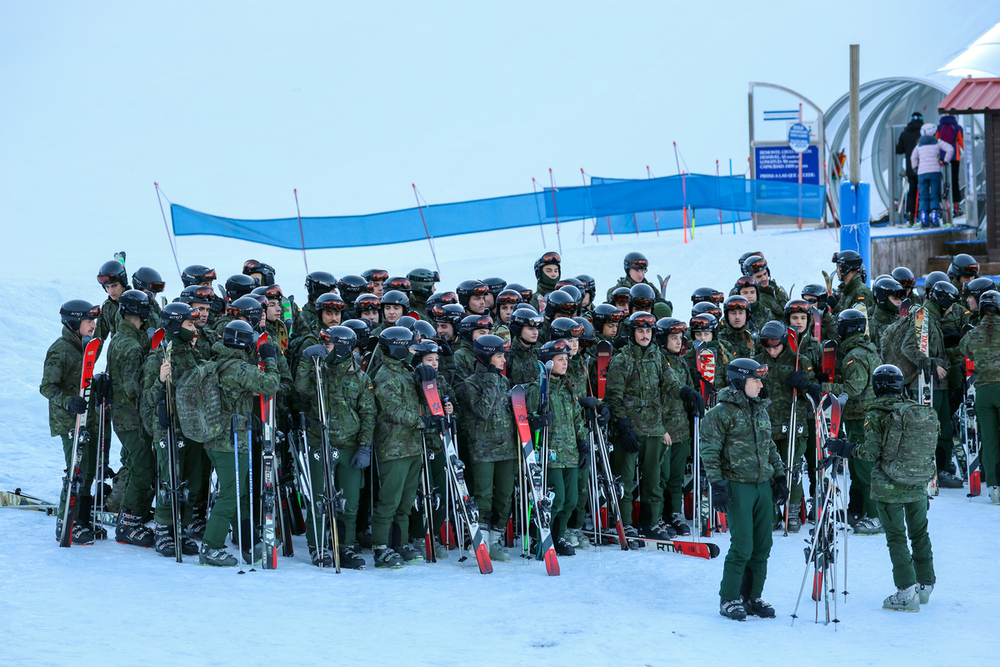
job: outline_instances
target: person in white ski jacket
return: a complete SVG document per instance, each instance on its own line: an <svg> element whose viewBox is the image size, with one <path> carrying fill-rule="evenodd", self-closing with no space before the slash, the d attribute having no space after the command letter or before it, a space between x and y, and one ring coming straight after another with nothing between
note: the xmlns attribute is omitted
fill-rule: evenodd
<svg viewBox="0 0 1000 667"><path fill-rule="evenodd" d="M911 164L917 175L919 194L919 209L918 220L922 227L939 226L940 218L941 166L941 160L946 163L951 160L954 151L953 146L935 137L936 126L927 122L921 128L921 136L911 155Z"/></svg>

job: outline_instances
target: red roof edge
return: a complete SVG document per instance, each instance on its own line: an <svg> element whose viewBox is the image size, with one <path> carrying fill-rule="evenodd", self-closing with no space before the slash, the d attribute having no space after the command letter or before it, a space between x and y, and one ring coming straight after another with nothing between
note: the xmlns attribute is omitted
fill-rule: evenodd
<svg viewBox="0 0 1000 667"><path fill-rule="evenodd" d="M961 80L939 105L939 112L952 114L993 113L1000 113L1000 78L966 78Z"/></svg>

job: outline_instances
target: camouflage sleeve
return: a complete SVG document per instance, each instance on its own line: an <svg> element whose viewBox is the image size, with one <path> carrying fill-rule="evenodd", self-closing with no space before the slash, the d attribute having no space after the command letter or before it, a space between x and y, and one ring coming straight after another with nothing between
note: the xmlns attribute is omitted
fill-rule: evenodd
<svg viewBox="0 0 1000 667"><path fill-rule="evenodd" d="M914 326L907 326L905 322L902 326L906 326L905 336L901 348L900 353L907 359L911 361L914 365L918 365L923 356L920 352L916 332Z"/></svg>
<svg viewBox="0 0 1000 667"><path fill-rule="evenodd" d="M47 351L43 366L43 372L39 390L41 395L61 408L68 411L73 396L68 395L60 388L67 365L64 355L60 354L58 347L54 345Z"/></svg>
<svg viewBox="0 0 1000 667"><path fill-rule="evenodd" d="M423 423L420 418L419 404L412 404L407 398L407 394L401 380L385 368L374 381L374 395L378 408L378 416L380 420L407 428L414 429L422 427Z"/></svg>
<svg viewBox="0 0 1000 667"><path fill-rule="evenodd" d="M230 380L239 388L250 391L255 394L260 394L266 396L272 396L277 393L280 387L280 378L276 361L268 357L264 363L264 371L260 370L256 365L249 363L242 363L236 366L237 372L232 375Z"/></svg>
<svg viewBox="0 0 1000 667"><path fill-rule="evenodd" d="M959 350L967 357L975 362L975 354L972 342L974 337L974 329L970 334L963 336L959 345Z"/></svg>
<svg viewBox="0 0 1000 667"><path fill-rule="evenodd" d="M488 422L492 422L509 410L510 400L507 387L501 376L493 373L484 373L482 378L480 390L477 396L470 395L465 405L474 414L477 419Z"/></svg>
<svg viewBox="0 0 1000 667"><path fill-rule="evenodd" d="M769 439L768 454L768 459L774 471L772 477L774 479L786 474L785 466L776 444L772 438Z"/></svg>
<svg viewBox="0 0 1000 667"><path fill-rule="evenodd" d="M605 402L608 406L613 418L617 419L626 416L626 410L624 404L624 395L626 387L626 379L629 369L628 359L623 353L613 357L608 367L605 392Z"/></svg>
<svg viewBox="0 0 1000 667"><path fill-rule="evenodd" d="M709 483L722 480L721 457L722 449L728 433L728 425L725 418L725 408L720 405L709 411L700 423L700 452L702 465Z"/></svg>
<svg viewBox="0 0 1000 667"><path fill-rule="evenodd" d="M852 350L844 361L842 382L836 383L829 383L829 393L836 395L846 392L849 398L853 399L862 396L871 381L871 377L862 357L854 354Z"/></svg>
<svg viewBox="0 0 1000 667"><path fill-rule="evenodd" d="M132 402L137 405L143 391L143 378L144 354L138 346L131 346L127 349L122 351L121 356L117 359L114 380Z"/></svg>
<svg viewBox="0 0 1000 667"><path fill-rule="evenodd" d="M303 357L299 362L296 370L294 388L300 395L306 399L311 400L310 397L315 395L316 391L315 386L315 374L313 365L308 358Z"/></svg>
<svg viewBox="0 0 1000 667"><path fill-rule="evenodd" d="M142 379L143 385L142 389L141 402L146 408L155 409L159 401L159 393L165 389L165 385L159 380L159 369L162 362L162 357L158 354L150 354L143 365L142 370Z"/></svg>
<svg viewBox="0 0 1000 667"><path fill-rule="evenodd" d="M675 396L679 396L682 386L679 378L679 374L673 371L668 364L664 364L662 371L659 376L659 388L661 400L661 405L665 407L661 419L664 432L669 432L671 423L673 419L668 413L667 407L673 402ZM687 436L681 435L671 436L679 440Z"/></svg>
<svg viewBox="0 0 1000 667"><path fill-rule="evenodd" d="M359 370L359 383L361 390L358 396L357 409L360 425L358 440L362 446L372 446L376 419L376 406L374 388L370 379L364 372Z"/></svg>
<svg viewBox="0 0 1000 667"><path fill-rule="evenodd" d="M863 441L856 443L851 453L852 457L865 461L876 461L881 451L884 437L884 431L883 416L888 413L873 408L867 412L864 426L865 436Z"/></svg>

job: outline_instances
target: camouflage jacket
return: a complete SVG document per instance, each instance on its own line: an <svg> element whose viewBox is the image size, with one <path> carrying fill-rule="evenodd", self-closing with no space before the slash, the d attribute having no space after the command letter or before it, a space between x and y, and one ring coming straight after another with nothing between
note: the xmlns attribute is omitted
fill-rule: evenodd
<svg viewBox="0 0 1000 667"><path fill-rule="evenodd" d="M455 387L458 380L455 376L455 363L454 354L459 346L459 341L452 343L447 343L451 354L446 354L442 351L439 355L439 363L438 372L439 376L445 379L451 387Z"/></svg>
<svg viewBox="0 0 1000 667"><path fill-rule="evenodd" d="M666 359L654 342L644 347L631 342L613 357L609 365L606 387L605 400L614 419L629 418L636 435L661 437L667 430L667 409L670 395L680 391L680 386L675 376L669 369Z"/></svg>
<svg viewBox="0 0 1000 667"><path fill-rule="evenodd" d="M782 321L784 314L784 307L789 299L784 289L779 286L773 279L770 279L768 287L758 287L758 302L762 304L762 307L771 313L771 319ZM758 322L758 326L762 326L767 320L762 322Z"/></svg>
<svg viewBox="0 0 1000 667"><path fill-rule="evenodd" d="M153 437L153 441L157 442L164 437L165 431L160 425L157 414L159 402L166 387L159 379L159 370L164 358L167 345L171 343L171 382L175 384L181 381L185 373L204 361L199 352L189 344L185 343L168 331L163 342L156 350L152 350L146 358L142 370L143 385L140 403L140 415L144 427Z"/></svg>
<svg viewBox="0 0 1000 667"><path fill-rule="evenodd" d="M139 412L143 383L142 369L146 357L150 351L150 343L145 326L141 329L119 316L115 333L108 345L108 372L112 380L111 414L115 430L120 433L140 431L141 425Z"/></svg>
<svg viewBox="0 0 1000 667"><path fill-rule="evenodd" d="M339 363L335 363L335 355L331 351L321 365L324 405L327 417L329 443L339 449L372 445L375 426L376 410L373 385L368 375L360 369L353 356ZM308 438L311 445L318 446L321 441L321 428L316 381L315 366L307 359L303 358L299 363L294 387L300 396L300 404L308 411L309 421Z"/></svg>
<svg viewBox="0 0 1000 667"><path fill-rule="evenodd" d="M575 356L570 356L568 369L566 376L571 383L574 395L578 397L586 396L590 394L589 388L591 383L584 357L580 352Z"/></svg>
<svg viewBox="0 0 1000 667"><path fill-rule="evenodd" d="M836 374L833 382L822 384L823 390L838 396L843 393L847 393L849 397L842 414L842 420L863 420L875 398L872 386L872 373L882 362L874 346L865 334L851 334L843 341L838 349Z"/></svg>
<svg viewBox="0 0 1000 667"><path fill-rule="evenodd" d="M946 350L940 325L942 314L940 306L932 301L928 300L920 307L927 310L926 320L928 324L928 355L932 360L934 364L946 370L950 369L950 360ZM919 337L915 324L916 317L912 317L914 326L907 326L901 352L906 358L919 367L919 361L922 356L919 350ZM944 390L934 373L934 384L935 390ZM911 315L916 314L912 310Z"/></svg>
<svg viewBox="0 0 1000 667"><path fill-rule="evenodd" d="M250 351L243 351L226 347L220 342L215 344L213 349L218 371L221 405L228 418L228 422L232 424L232 414L237 416L237 435L240 451L244 452L248 451L248 418L251 413L256 411L259 400L258 395L273 395L278 391L280 381L276 363L273 359L265 359L264 370L260 370ZM231 430L227 429L226 433L219 437L204 443L205 448L214 451L233 451L233 440Z"/></svg>
<svg viewBox="0 0 1000 667"><path fill-rule="evenodd" d="M731 360L737 358L752 358L757 352L757 340L750 330L748 325L739 330L734 329L724 317L722 322L719 327L717 337L727 348L727 353Z"/></svg>
<svg viewBox="0 0 1000 667"><path fill-rule="evenodd" d="M612 294L611 293L616 289L620 287L626 287L630 289L637 283L627 275L619 278L615 285L614 285L608 289L606 297L609 302ZM655 294L656 299L663 299L658 285L656 285L644 278L642 283L651 286Z"/></svg>
<svg viewBox="0 0 1000 667"><path fill-rule="evenodd" d="M314 301L309 301L299 310L299 321L295 323L296 328L295 332L295 336L307 335L308 334L317 335L321 327L319 316Z"/></svg>
<svg viewBox="0 0 1000 667"><path fill-rule="evenodd" d="M828 308L824 308L822 311L821 324L821 335L823 341L830 340L839 342L839 336L835 318Z"/></svg>
<svg viewBox="0 0 1000 667"><path fill-rule="evenodd" d="M789 346L785 346L777 358L772 358L767 351L763 351L754 358L758 363L769 365L768 375L763 380L769 405L767 409L772 427L772 438L776 441L787 441L793 398L793 388L785 384L788 377L795 370L796 356ZM803 432L799 439L804 438L809 429L813 415L808 397L800 393L796 402L796 419ZM815 383L814 368L809 358L800 354L799 361L799 370L808 378L811 383Z"/></svg>
<svg viewBox="0 0 1000 667"><path fill-rule="evenodd" d="M454 353L452 358L453 362L453 371L452 384L456 386L462 383L463 381L477 372L480 365L476 362L473 351L472 345L462 338L462 344L458 347L453 349Z"/></svg>
<svg viewBox="0 0 1000 667"><path fill-rule="evenodd" d="M492 462L517 459L518 454L518 436L509 394L510 386L508 378L489 370L488 366L478 365L475 373L468 377L456 387L464 423L469 433L467 445L473 463Z"/></svg>
<svg viewBox="0 0 1000 667"><path fill-rule="evenodd" d="M871 341L877 350L881 351L881 338L882 334L888 326L899 319L898 309L890 304L878 304L869 315L868 324L869 336Z"/></svg>
<svg viewBox="0 0 1000 667"><path fill-rule="evenodd" d="M421 455L423 450L423 421L420 416L423 402L412 370L403 362L385 356L373 383L374 394L377 411L374 435L374 446L379 462L394 460Z"/></svg>
<svg viewBox="0 0 1000 667"><path fill-rule="evenodd" d="M118 313L119 307L118 302L107 297L101 306L101 314L96 321L96 328L93 336L105 340L109 335L115 333L118 319Z"/></svg>
<svg viewBox="0 0 1000 667"><path fill-rule="evenodd" d="M977 387L1000 382L1000 326L1000 317L993 315L985 315L980 323L961 340L960 350L974 362L976 377L975 386Z"/></svg>
<svg viewBox="0 0 1000 667"><path fill-rule="evenodd" d="M862 280L859 272L846 283L841 283L837 290L839 294L839 300L835 309L835 314L838 314L844 310L853 308L859 310L867 315L872 312L875 306L875 302L873 294Z"/></svg>
<svg viewBox="0 0 1000 667"><path fill-rule="evenodd" d="M699 391L693 380L685 358L681 354L675 355L663 350L663 354L668 368L664 371L670 373L675 377L676 388L667 395L664 418L666 429L675 444L689 439L691 432L691 423L689 418L687 406L680 397L680 391L685 386L691 386L695 391Z"/></svg>
<svg viewBox="0 0 1000 667"><path fill-rule="evenodd" d="M39 391L49 401L49 415L50 435L54 437L66 435L76 426L76 415L68 410L71 400L79 395L82 377L83 347L81 339L66 326L61 326L62 332L59 338L48 348L43 365L43 371ZM90 408L87 419L87 428L96 440L98 419L96 410ZM95 399L92 394L91 403Z"/></svg>
<svg viewBox="0 0 1000 667"><path fill-rule="evenodd" d="M197 351L201 354L204 359L209 360L214 359L213 345L217 342L221 342L222 336L215 334L207 325L198 329L198 335L195 346Z"/></svg>
<svg viewBox="0 0 1000 667"><path fill-rule="evenodd" d="M700 439L701 458L709 483L723 479L743 483L761 483L784 474L784 468L776 446L771 437L771 425L767 411L769 399L749 399L744 392L731 387L719 391L718 403L701 422Z"/></svg>
<svg viewBox="0 0 1000 667"><path fill-rule="evenodd" d="M816 341L812 336L812 329L808 327L805 332L801 333L798 340L800 358L800 364L802 359L807 360L813 368L814 372L819 373L822 368L822 345L821 341ZM760 352L766 352L762 348Z"/></svg>
<svg viewBox="0 0 1000 667"><path fill-rule="evenodd" d="M878 463L881 457L886 430L891 422L893 408L901 401L912 402L897 395L888 394L875 399L865 418L865 437L863 442L857 443L852 452L852 457L875 463L871 475L871 498L886 503L907 503L925 500L927 494L926 485L902 485L891 480ZM938 429L936 417L930 427L936 435Z"/></svg>
<svg viewBox="0 0 1000 667"><path fill-rule="evenodd" d="M588 432L583 419L582 410L577 401L580 395L575 393L572 382L568 375L560 376L553 375L548 386L548 409L553 417L552 425L548 429L548 437L550 456L549 466L556 468L574 468L579 464L578 441L588 441Z"/></svg>
<svg viewBox="0 0 1000 667"><path fill-rule="evenodd" d="M539 376L538 357L538 345L527 346L517 337L512 340L510 352L506 356L506 374L512 386L518 384L526 384L537 381Z"/></svg>
<svg viewBox="0 0 1000 667"><path fill-rule="evenodd" d="M418 314L420 320L430 321L433 323L427 312L427 302L426 298L416 292L412 292L409 297L410 301L410 308L409 312Z"/></svg>

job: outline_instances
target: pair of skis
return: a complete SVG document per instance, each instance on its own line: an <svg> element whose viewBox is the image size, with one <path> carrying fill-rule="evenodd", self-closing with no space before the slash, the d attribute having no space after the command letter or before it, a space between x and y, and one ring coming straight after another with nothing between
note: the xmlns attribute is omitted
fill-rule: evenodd
<svg viewBox="0 0 1000 667"><path fill-rule="evenodd" d="M321 505L323 518L319 523L319 532L316 543L321 567L325 567L325 551L327 546L326 529L328 523L331 536L334 565L336 573L341 573L339 534L337 520L338 514L344 509L340 491L336 488L333 468L331 464L331 458L336 459L339 455L338 450L332 448L329 442L328 425L323 388L321 359L317 356L313 358L317 395L317 403L319 412L321 440L318 455L322 462L324 477L324 490L313 489L312 506ZM311 470L310 454L307 446L305 454L307 470ZM314 527L318 523L314 520ZM322 490L322 496L318 495Z"/></svg>
<svg viewBox="0 0 1000 667"><path fill-rule="evenodd" d="M933 403L934 379L935 369L929 354L929 322L926 307L919 307L914 314L914 324L918 345L918 402L931 407ZM930 498L938 495L937 474L927 483L927 493Z"/></svg>
<svg viewBox="0 0 1000 667"><path fill-rule="evenodd" d="M976 497L981 494L980 452L981 444L975 412L975 399L976 393L975 384L976 378L974 362L966 356L965 361L965 389L963 403L961 407L962 444L965 452L969 486L968 498Z"/></svg>
<svg viewBox="0 0 1000 667"><path fill-rule="evenodd" d="M78 415L72 432L71 459L64 482L64 487L66 499L61 532L59 542L60 547L70 547L72 542L72 532L76 507L82 490L81 462L83 457L83 448L89 440L89 434L86 428L88 410ZM78 395L85 400L89 409L93 374L101 342L99 338L86 337L83 341L83 357L80 390Z"/></svg>
<svg viewBox="0 0 1000 667"><path fill-rule="evenodd" d="M263 570L272 570L277 568L277 548L283 543L278 539L276 513L282 514L282 505L276 501L275 424L274 396L260 395L262 466L261 493L262 539L264 546ZM267 343L267 333L259 335L257 343L258 351L262 344ZM291 544L290 534L283 534L284 542ZM265 360L261 359L258 366L263 372ZM281 532L286 533L283 520ZM252 469L253 462L251 457L250 465ZM251 487L250 494L254 493Z"/></svg>

